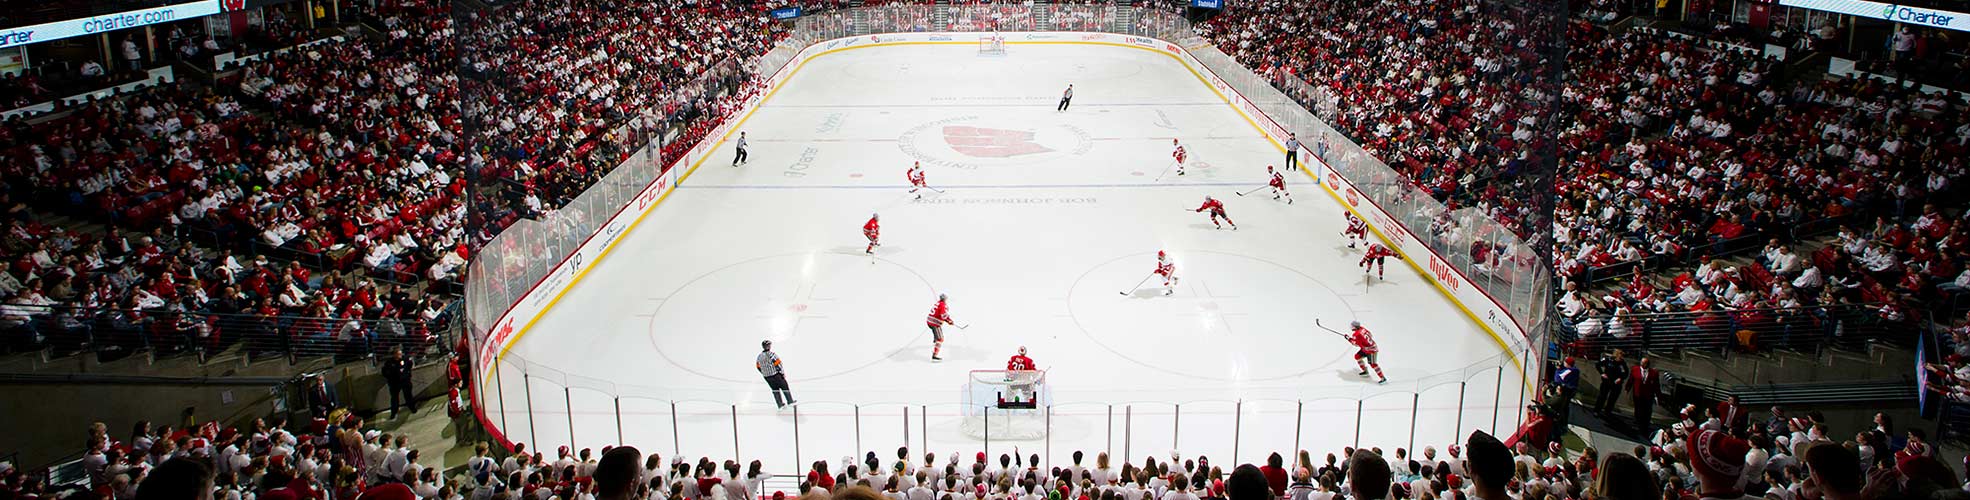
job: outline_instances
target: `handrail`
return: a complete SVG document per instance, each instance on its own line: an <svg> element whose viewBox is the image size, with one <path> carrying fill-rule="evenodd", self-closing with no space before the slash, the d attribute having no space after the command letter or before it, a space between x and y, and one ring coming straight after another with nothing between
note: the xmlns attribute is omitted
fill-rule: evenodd
<svg viewBox="0 0 1970 500"><path fill-rule="evenodd" d="M454 345L448 337L458 319L459 301L453 300L432 320L413 318L351 318L284 314L266 315L173 310L168 308L93 308L57 305L0 304L0 328L21 329L38 342L34 347L48 350L55 358L88 353L105 358L143 352L158 354L191 354L203 359L238 345L248 357L280 355L294 362L311 356L370 357L401 348L411 356L448 353Z"/></svg>
<svg viewBox="0 0 1970 500"><path fill-rule="evenodd" d="M1878 310L1883 304L1868 303L1786 308L1757 308L1655 313L1634 313L1589 315L1576 320L1555 322L1556 339L1578 351L1619 348L1628 350L1705 349L1728 353L1739 350L1764 350L1776 348L1818 353L1826 347L1857 349L1870 342L1908 343L1907 322L1896 323L1880 318ZM1598 329L1584 333L1580 331L1582 323ZM1586 323L1589 319L1599 321L1599 326Z"/></svg>

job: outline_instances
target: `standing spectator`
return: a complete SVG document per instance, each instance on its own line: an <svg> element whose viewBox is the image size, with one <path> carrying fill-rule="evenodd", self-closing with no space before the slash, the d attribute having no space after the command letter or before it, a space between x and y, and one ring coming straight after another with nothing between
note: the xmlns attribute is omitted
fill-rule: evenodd
<svg viewBox="0 0 1970 500"><path fill-rule="evenodd" d="M1297 154L1302 144L1298 141L1296 133L1290 133L1289 139L1285 145L1286 149L1286 168L1289 170L1295 170L1299 168L1299 164L1297 160Z"/></svg>
<svg viewBox="0 0 1970 500"><path fill-rule="evenodd" d="M385 361L382 370L385 379L387 384L391 402L390 404L391 418L397 418L401 395L401 404L415 413L415 403L412 392L412 378L413 364L405 357L401 347L393 350L391 359Z"/></svg>
<svg viewBox="0 0 1970 500"><path fill-rule="evenodd" d="M1057 111L1066 111L1070 106L1073 95L1073 85L1070 83L1064 91L1059 103L1057 107Z"/></svg>
<svg viewBox="0 0 1970 500"><path fill-rule="evenodd" d="M125 38L122 42L120 47L123 59L125 60L127 69L133 72L142 70L142 54L133 36Z"/></svg>
<svg viewBox="0 0 1970 500"><path fill-rule="evenodd" d="M1643 435L1647 433L1655 399L1659 392L1660 372L1651 368L1649 358L1643 357L1631 371L1628 383L1635 408L1633 424L1633 430L1638 435Z"/></svg>
<svg viewBox="0 0 1970 500"><path fill-rule="evenodd" d="M747 162L747 144L746 133L742 131L739 136L735 144L735 156L731 166L735 167Z"/></svg>
<svg viewBox="0 0 1970 500"><path fill-rule="evenodd" d="M1699 483L1698 493L1705 499L1734 500L1745 498L1740 482L1740 477L1745 471L1746 455L1750 448L1746 442L1720 431L1706 430L1697 434L1689 443L1691 467L1694 471Z"/></svg>
<svg viewBox="0 0 1970 500"><path fill-rule="evenodd" d="M1596 413L1604 417L1611 414L1621 391L1622 383L1626 380L1629 370L1622 349L1614 349L1610 352L1606 353L1596 362L1596 367L1600 377L1600 383L1594 407Z"/></svg>
<svg viewBox="0 0 1970 500"><path fill-rule="evenodd" d="M1580 376L1580 371L1575 365L1575 360L1572 356L1568 356L1563 359L1561 367L1552 374L1552 384L1557 390L1558 400L1548 402L1548 406L1556 415L1554 428L1550 435L1556 436L1565 434L1570 421L1571 407L1578 389Z"/></svg>
<svg viewBox="0 0 1970 500"><path fill-rule="evenodd" d="M756 358L755 367L765 379L774 396L778 408L782 408L795 403L784 375L783 366L779 357L771 351L771 340L762 341L762 351Z"/></svg>
<svg viewBox="0 0 1970 500"><path fill-rule="evenodd" d="M1349 459L1346 473L1351 494L1349 498L1368 500L1387 498L1391 485L1392 477L1388 462L1378 455L1368 449L1358 449ZM1506 500L1501 496L1497 500Z"/></svg>
<svg viewBox="0 0 1970 500"><path fill-rule="evenodd" d="M1716 405L1714 416L1718 418L1726 431L1736 435L1748 424L1748 413L1740 401L1738 395L1732 394ZM1756 480L1756 476L1750 478Z"/></svg>
<svg viewBox="0 0 1970 500"><path fill-rule="evenodd" d="M1512 480L1514 462L1510 452L1504 444L1489 434L1482 431L1474 431L1467 440L1466 445L1468 456L1466 465L1471 483L1473 496L1480 500L1508 500L1512 498L1506 492L1506 484ZM1380 496L1357 498L1381 498Z"/></svg>
<svg viewBox="0 0 1970 500"><path fill-rule="evenodd" d="M317 418L326 418L332 410L336 408L337 402L332 389L326 382L324 376L318 374L310 377L310 386L308 392L308 401L310 412Z"/></svg>

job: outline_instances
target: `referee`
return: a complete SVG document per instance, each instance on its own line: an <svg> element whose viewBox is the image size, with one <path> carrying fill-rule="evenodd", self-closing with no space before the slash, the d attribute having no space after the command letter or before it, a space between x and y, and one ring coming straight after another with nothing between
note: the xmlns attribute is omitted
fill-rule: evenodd
<svg viewBox="0 0 1970 500"><path fill-rule="evenodd" d="M780 358L771 351L771 340L762 341L762 352L757 356L755 365L757 369L764 378L772 391L777 406L782 409L795 403L786 380Z"/></svg>
<svg viewBox="0 0 1970 500"><path fill-rule="evenodd" d="M744 131L742 131L736 142L736 154L731 166L739 166L747 161L747 143Z"/></svg>
<svg viewBox="0 0 1970 500"><path fill-rule="evenodd" d="M1057 107L1057 111L1066 111L1070 106L1073 95L1073 87L1071 83L1065 90Z"/></svg>
<svg viewBox="0 0 1970 500"><path fill-rule="evenodd" d="M1291 170L1295 170L1299 168L1297 158L1297 154L1302 145L1297 139L1297 133L1289 134L1289 141L1285 144L1286 150L1286 169Z"/></svg>

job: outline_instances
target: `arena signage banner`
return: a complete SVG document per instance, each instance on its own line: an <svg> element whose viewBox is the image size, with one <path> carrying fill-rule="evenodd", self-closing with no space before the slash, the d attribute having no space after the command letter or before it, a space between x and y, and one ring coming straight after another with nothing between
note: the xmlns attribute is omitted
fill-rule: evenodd
<svg viewBox="0 0 1970 500"><path fill-rule="evenodd" d="M791 20L799 17L804 13L800 7L790 7L788 8L777 9L770 12L771 18L775 20Z"/></svg>
<svg viewBox="0 0 1970 500"><path fill-rule="evenodd" d="M201 0L187 3L87 17L20 27L0 29L0 48L17 46L81 36L92 35L114 31L182 20L194 19L224 12L221 0Z"/></svg>
<svg viewBox="0 0 1970 500"><path fill-rule="evenodd" d="M1893 22L1912 24L1929 27L1965 31L1970 31L1970 14L1920 7L1862 0L1781 0L1780 5L1851 15L1857 17L1878 19Z"/></svg>

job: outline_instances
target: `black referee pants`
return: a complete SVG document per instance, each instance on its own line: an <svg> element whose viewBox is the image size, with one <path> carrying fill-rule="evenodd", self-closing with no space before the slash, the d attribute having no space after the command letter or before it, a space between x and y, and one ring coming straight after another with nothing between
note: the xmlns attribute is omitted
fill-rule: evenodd
<svg viewBox="0 0 1970 500"><path fill-rule="evenodd" d="M1060 101L1056 111L1064 111L1068 109L1071 103L1071 97L1063 97Z"/></svg>
<svg viewBox="0 0 1970 500"><path fill-rule="evenodd" d="M770 376L766 376L765 379L771 389L777 405L783 407L787 405L795 403L789 387L783 373L779 373Z"/></svg>

